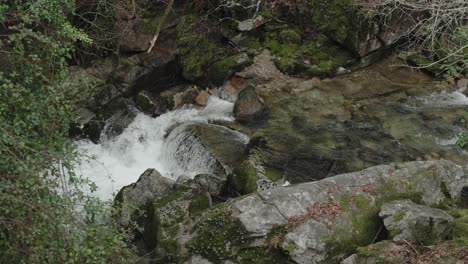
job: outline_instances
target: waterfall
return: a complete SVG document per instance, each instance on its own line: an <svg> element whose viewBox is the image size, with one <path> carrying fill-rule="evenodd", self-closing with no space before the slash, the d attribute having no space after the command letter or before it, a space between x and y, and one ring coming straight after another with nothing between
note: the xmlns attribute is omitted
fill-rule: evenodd
<svg viewBox="0 0 468 264"><path fill-rule="evenodd" d="M207 123L211 121L233 121L232 113L233 103L211 96L205 108L187 107L168 112L155 118L139 113L131 124L117 137L110 139L101 136L102 141L97 145L88 140L81 140L76 142L79 153L85 155L81 159L76 169L76 173L95 182L98 188L96 195L104 200L110 199L124 186L136 182L141 173L148 168L155 168L164 176L174 179L180 175L194 176L197 172L209 172L210 166L209 162L201 163L190 162L187 166L180 166L180 162L184 162L184 160L171 159L162 152L168 131L178 124L189 122ZM199 161L210 161L209 157L202 155L210 155L196 150L201 146L186 146L194 153L198 153Z"/></svg>

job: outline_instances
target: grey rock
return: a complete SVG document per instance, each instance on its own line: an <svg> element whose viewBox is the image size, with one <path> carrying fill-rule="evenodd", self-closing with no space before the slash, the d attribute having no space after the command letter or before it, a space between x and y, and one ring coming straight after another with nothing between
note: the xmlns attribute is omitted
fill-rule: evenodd
<svg viewBox="0 0 468 264"><path fill-rule="evenodd" d="M453 224L453 218L448 214L442 210L416 204L410 200L398 200L383 204L379 216L383 219L385 227L389 231L395 242L406 241L428 245L442 241L450 234Z"/></svg>
<svg viewBox="0 0 468 264"><path fill-rule="evenodd" d="M119 38L118 43L118 44L120 51L129 53L132 52L142 52L148 49L149 47L151 38L150 35L142 35L138 34L132 29L126 29L128 30L123 30L123 35Z"/></svg>
<svg viewBox="0 0 468 264"><path fill-rule="evenodd" d="M298 221L300 224L289 230L285 236L282 246L297 263L325 263L321 260L340 262L345 256L346 252L332 250L330 246L354 243L364 244L372 242L379 229L379 224L375 222L364 222L377 217L379 210L376 201L382 199L390 201L396 197L403 197L413 195L429 206L438 204L448 199L452 201L459 198L461 187L468 183L468 175L465 175L463 168L448 161L440 160L436 161L416 162L376 166L357 172L339 175L314 182L299 184L283 188L272 189L251 195L233 203L230 207L234 217L240 221L250 237L262 238L266 236L275 226L284 225L290 221ZM327 209L314 216L314 209L321 205ZM361 201L353 206L346 205L348 200L353 204L356 198ZM446 229L437 230L441 236L445 235ZM370 218L358 219L363 215ZM329 209L329 205L333 205L335 209ZM367 237L363 237L362 233L368 233ZM334 251L333 256L327 254ZM328 214L335 210L335 214Z"/></svg>
<svg viewBox="0 0 468 264"><path fill-rule="evenodd" d="M242 212L236 216L241 222L251 237L259 237L266 236L268 232L274 227L278 225L283 225L287 223L287 220L275 206L268 204L262 203L260 199L256 196L252 196L242 200L235 204L233 207Z"/></svg>
<svg viewBox="0 0 468 264"><path fill-rule="evenodd" d="M237 29L240 31L250 31L267 22L267 21L264 17L260 15L252 19L248 19L243 21L240 21L239 20Z"/></svg>
<svg viewBox="0 0 468 264"><path fill-rule="evenodd" d="M194 184L195 182L197 188L203 191L205 191L211 194L216 196L221 194L225 185L225 179L224 179L212 174L199 174L194 177Z"/></svg>
<svg viewBox="0 0 468 264"><path fill-rule="evenodd" d="M326 241L322 238L329 237L329 228L323 223L319 222L314 219L308 219L305 223L301 224L285 236L281 247L286 250L292 248L290 255L295 262L301 264L324 263L327 252Z"/></svg>
<svg viewBox="0 0 468 264"><path fill-rule="evenodd" d="M241 133L218 125L195 123L185 123L174 128L167 137L164 149L166 156L177 163L174 171L181 169L196 174L214 174L224 181L227 176L240 161L244 155L245 148L248 141L248 137ZM205 165L200 168L200 164Z"/></svg>
<svg viewBox="0 0 468 264"><path fill-rule="evenodd" d="M149 54L143 53L125 58L122 59L119 64L113 72L109 81L117 87L121 91L124 96L131 96L136 94L142 90L147 90L153 92L157 92L162 90L177 83L177 64L175 58L175 48L168 44L168 52L157 51L157 50Z"/></svg>
<svg viewBox="0 0 468 264"><path fill-rule="evenodd" d="M237 121L244 122L250 122L256 120L265 116L267 110L265 102L259 97L255 90L255 87L251 86L248 86L240 92L236 101L234 105L234 110L233 108L234 115Z"/></svg>
<svg viewBox="0 0 468 264"><path fill-rule="evenodd" d="M108 104L102 109L101 114L105 121L105 125L101 133L102 140L109 140L121 134L134 120L137 114L137 111L133 103L130 99L120 97Z"/></svg>
<svg viewBox="0 0 468 264"><path fill-rule="evenodd" d="M126 226L137 217L136 215L141 208L151 201L154 201L170 193L173 189L174 185L174 181L164 177L155 169L147 169L139 178L137 182L129 185L122 188L116 196L115 201L116 205L120 208L120 213L118 218L120 225Z"/></svg>
<svg viewBox="0 0 468 264"><path fill-rule="evenodd" d="M143 112L151 116L155 117L160 115L164 113L168 109L168 105L167 101L163 98L162 97L153 95L146 91L141 91L136 95L135 99L136 107L139 109Z"/></svg>
<svg viewBox="0 0 468 264"><path fill-rule="evenodd" d="M96 112L97 112L101 111L104 107L113 101L113 100L118 98L121 94L119 90L114 86L110 84L107 84L96 88L94 93L88 101L87 104L89 108Z"/></svg>
<svg viewBox="0 0 468 264"><path fill-rule="evenodd" d="M340 262L340 264L359 264L358 259L358 255L356 254L354 254L352 255Z"/></svg>

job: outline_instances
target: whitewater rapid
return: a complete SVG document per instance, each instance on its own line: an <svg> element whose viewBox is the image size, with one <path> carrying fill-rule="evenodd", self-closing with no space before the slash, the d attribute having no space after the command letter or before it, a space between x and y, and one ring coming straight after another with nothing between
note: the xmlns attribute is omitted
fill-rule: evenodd
<svg viewBox="0 0 468 264"><path fill-rule="evenodd" d="M98 188L95 194L103 200L111 199L122 187L137 181L139 176L148 168L155 168L166 177L174 179L181 175L192 177L199 173L195 170L174 172L174 167L177 167L176 161L168 158L163 151L168 131L178 124L189 122L207 123L211 121L233 121L232 113L233 103L211 96L208 101L207 106L203 108L197 108L192 106L168 112L155 118L150 117L139 112L133 122L126 128L122 134L112 139L101 137L102 141L98 145L88 140L81 140L76 142L79 153L84 155L77 166L76 173L95 182Z"/></svg>

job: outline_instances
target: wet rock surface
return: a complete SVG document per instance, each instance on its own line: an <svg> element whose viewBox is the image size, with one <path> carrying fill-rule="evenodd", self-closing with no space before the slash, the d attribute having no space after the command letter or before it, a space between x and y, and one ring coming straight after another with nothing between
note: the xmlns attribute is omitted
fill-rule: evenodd
<svg viewBox="0 0 468 264"><path fill-rule="evenodd" d="M257 94L254 86L248 86L241 91L238 95L237 99L234 106L233 114L237 121L242 122L249 122L258 121L267 114L267 107L264 102Z"/></svg>

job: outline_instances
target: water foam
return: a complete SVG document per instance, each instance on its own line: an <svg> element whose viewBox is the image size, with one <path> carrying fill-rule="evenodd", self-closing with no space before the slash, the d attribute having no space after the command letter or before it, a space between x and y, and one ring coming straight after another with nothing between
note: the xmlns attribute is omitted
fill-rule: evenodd
<svg viewBox="0 0 468 264"><path fill-rule="evenodd" d="M209 100L207 106L203 108L188 107L172 111L155 118L139 113L131 124L126 128L122 134L112 139L106 140L99 144L95 144L88 140L81 140L76 143L80 153L86 155L81 160L75 172L94 181L98 187L97 196L104 200L109 199L124 186L135 182L144 170L148 168L155 168L164 176L174 178L184 172L179 170L176 174L172 171L175 166L161 153L163 148L167 131L177 124L188 122L197 122L206 123L212 120L227 121L233 121L232 113L233 103L212 96ZM185 175L191 175L189 171Z"/></svg>

